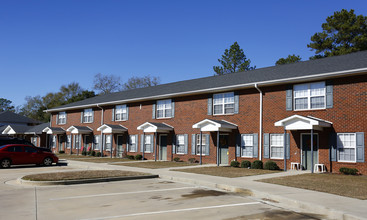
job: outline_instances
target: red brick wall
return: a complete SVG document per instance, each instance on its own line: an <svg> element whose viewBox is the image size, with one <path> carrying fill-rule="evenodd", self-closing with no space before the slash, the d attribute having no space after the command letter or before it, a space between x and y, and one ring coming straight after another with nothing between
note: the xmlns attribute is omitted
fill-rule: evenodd
<svg viewBox="0 0 367 220"><path fill-rule="evenodd" d="M236 159L240 161L245 160L253 161L259 158L236 158L235 153L236 137L238 133L244 134L259 133L259 92L255 89L244 89L239 91L239 114L215 116L207 115L207 94L189 96L174 98L175 104L175 117L168 119L152 119L152 105L156 101L146 101L133 103L129 103L129 120L125 121L111 121L113 105L104 107L104 124L112 124L121 125L128 128L128 133L124 134L124 143L123 148L126 149L126 145L127 135L139 135L138 142L138 153L127 153L132 155L141 154L140 149L140 136L143 132L137 129L138 126L146 122L154 122L165 123L174 127L174 132L168 133L167 159L170 160L175 157L179 157L186 162L190 157L199 160L199 156L195 155L191 155L191 134L198 134L200 129L193 129L192 125L202 120L207 119L225 120L238 125L238 129L229 134L229 161ZM327 128L322 131L315 131L319 136L319 162L325 164L329 171L337 172L341 166L355 167L363 173L367 174L367 163L344 163L334 162L331 164L329 160L329 134L332 132L365 132L365 142L367 145L367 121L366 117L367 89L367 75L361 75L345 78L333 79L333 108L329 109L306 111L286 111L286 85L273 86L260 88L263 92L263 133L284 133L283 127L275 127L274 122L296 114L304 116L313 116L333 123L332 128ZM96 135L101 133L95 131L101 124L101 110L94 107L94 123L80 123L80 110L67 111L67 125L56 125L56 118L54 115L52 125L62 127L66 130L69 126L88 126L94 130ZM291 162L300 162L300 137L301 133L309 133L309 131L288 131L291 138L290 147L290 158L287 162L288 169ZM171 149L172 137L175 134L188 134L188 155L172 155ZM203 156L203 163L216 163L216 133L212 132L210 136L210 156ZM148 159L154 159L154 153L147 153L143 156ZM283 160L273 160L283 169ZM116 148L116 135L114 135L113 142L113 148ZM367 160L367 150L365 150L365 157ZM109 155L109 151L104 153ZM262 160L266 162L267 158Z"/></svg>

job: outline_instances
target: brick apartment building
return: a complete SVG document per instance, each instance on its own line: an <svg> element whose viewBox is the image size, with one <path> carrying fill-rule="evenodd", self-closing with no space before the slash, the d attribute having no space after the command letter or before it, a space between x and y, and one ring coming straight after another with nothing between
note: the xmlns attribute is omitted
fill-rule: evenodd
<svg viewBox="0 0 367 220"><path fill-rule="evenodd" d="M47 110L51 115L51 124L43 131L51 135L52 146L56 152L62 150L68 153L81 153L82 149L101 151L107 156L122 157L126 154L131 155L142 154L146 159L171 160L176 157L186 161L193 158L204 163L228 164L233 160L250 160L275 161L279 167L288 169L297 162L305 169L313 169L313 164L323 164L328 172L338 172L340 167L357 168L362 174L367 174L366 152L365 148L367 124L367 51L352 54L271 67L242 72L183 81L103 95Z"/></svg>

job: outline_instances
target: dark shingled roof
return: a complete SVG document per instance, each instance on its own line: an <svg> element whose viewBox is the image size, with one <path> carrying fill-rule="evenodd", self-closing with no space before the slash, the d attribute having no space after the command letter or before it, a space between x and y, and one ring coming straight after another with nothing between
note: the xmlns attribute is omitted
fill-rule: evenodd
<svg viewBox="0 0 367 220"><path fill-rule="evenodd" d="M30 128L24 133L28 134L29 133L42 134L44 129L49 126L50 123L42 123L42 124L34 126L30 126Z"/></svg>
<svg viewBox="0 0 367 220"><path fill-rule="evenodd" d="M3 111L5 112L0 112L0 122L9 123L16 123L33 124L39 124L42 122L37 121L21 115L8 111Z"/></svg>
<svg viewBox="0 0 367 220"><path fill-rule="evenodd" d="M102 95L54 108L47 111L57 111L61 109L81 108L98 104L112 104L112 102L117 102L126 103L133 99L152 99L167 96L174 97L174 94L187 94L196 92L209 93L213 90L220 88L227 87L244 86L244 84L251 84L258 83L259 85L264 84L269 81L282 80L299 77L303 78L315 75L335 72L357 70L355 69L367 68L367 51L352 53L347 55L337 56L288 64L262 68L244 72L239 72L218 76L214 76L182 81L155 86Z"/></svg>

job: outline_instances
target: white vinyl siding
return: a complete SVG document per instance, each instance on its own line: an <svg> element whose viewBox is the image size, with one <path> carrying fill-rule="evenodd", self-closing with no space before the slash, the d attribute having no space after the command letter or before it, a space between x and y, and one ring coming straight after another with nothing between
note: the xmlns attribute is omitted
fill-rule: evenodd
<svg viewBox="0 0 367 220"><path fill-rule="evenodd" d="M83 115L83 123L92 123L93 121L93 110L91 109L85 109Z"/></svg>
<svg viewBox="0 0 367 220"><path fill-rule="evenodd" d="M251 134L245 134L243 135L242 136L241 142L242 152L242 157L249 157L249 158L253 157L253 139L253 135Z"/></svg>
<svg viewBox="0 0 367 220"><path fill-rule="evenodd" d="M183 135L177 135L176 150L177 154L185 154L185 136Z"/></svg>
<svg viewBox="0 0 367 220"><path fill-rule="evenodd" d="M117 105L115 109L115 120L118 121L123 121L127 120L127 106L125 105Z"/></svg>
<svg viewBox="0 0 367 220"><path fill-rule="evenodd" d="M206 149L206 142L207 144L206 138L207 136L206 135L202 135L202 142L201 140L202 146L202 155L206 155L207 154ZM197 134L196 137L196 154L199 155L200 155L200 134Z"/></svg>
<svg viewBox="0 0 367 220"><path fill-rule="evenodd" d="M172 117L172 100L170 99L166 99L168 100L161 100L157 101L157 109L156 111L157 119L162 118L168 118Z"/></svg>
<svg viewBox="0 0 367 220"><path fill-rule="evenodd" d="M324 109L326 108L326 91L325 82L316 82L318 83L313 83L294 85L294 109L297 110Z"/></svg>
<svg viewBox="0 0 367 220"><path fill-rule="evenodd" d="M58 116L58 120L57 118L58 121L58 124L66 124L66 113L64 112L59 112Z"/></svg>
<svg viewBox="0 0 367 220"><path fill-rule="evenodd" d="M234 109L235 105L234 98L234 93L232 92L228 93L226 93L214 94L213 99L214 99L213 102L214 115L235 114L234 113Z"/></svg>
<svg viewBox="0 0 367 220"><path fill-rule="evenodd" d="M134 135L129 135L129 152L137 152L137 146L136 142L137 144L136 136Z"/></svg>
<svg viewBox="0 0 367 220"><path fill-rule="evenodd" d="M338 133L337 136L337 147L339 155L338 161L341 162L356 162L356 134L354 133Z"/></svg>
<svg viewBox="0 0 367 220"><path fill-rule="evenodd" d="M270 158L273 159L283 159L284 157L284 134L270 134Z"/></svg>

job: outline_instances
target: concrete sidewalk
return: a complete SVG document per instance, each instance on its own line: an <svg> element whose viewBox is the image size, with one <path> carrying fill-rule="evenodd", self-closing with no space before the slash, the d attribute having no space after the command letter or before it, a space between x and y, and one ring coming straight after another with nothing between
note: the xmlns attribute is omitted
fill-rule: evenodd
<svg viewBox="0 0 367 220"><path fill-rule="evenodd" d="M214 188L236 192L246 193L257 199L262 200L273 205L298 211L306 212L323 215L330 219L367 219L367 200L361 200L325 193L272 184L258 182L255 180L290 175L296 175L305 173L308 171L290 171L271 174L234 178L229 178L173 171L168 169L181 169L179 168L149 169L143 168L119 166L106 164L75 161L69 161L70 166L86 169L111 169L144 172L158 175L164 179L193 184L207 187ZM201 166L191 166L188 168L203 167ZM212 165L202 165L205 166L214 166Z"/></svg>

